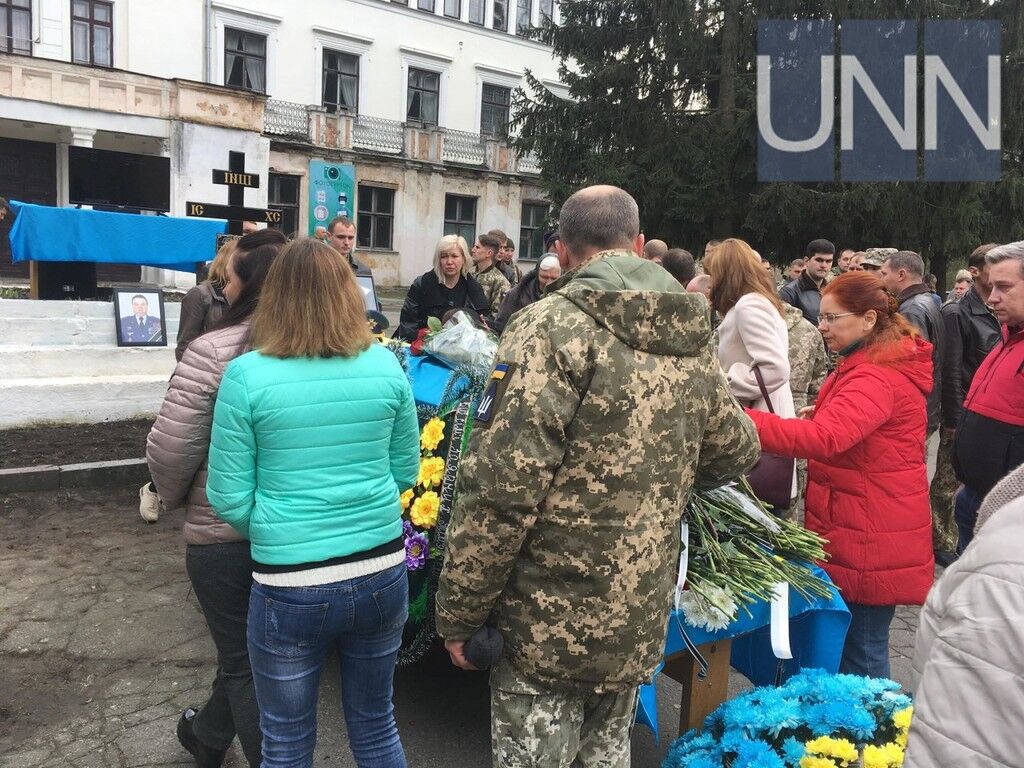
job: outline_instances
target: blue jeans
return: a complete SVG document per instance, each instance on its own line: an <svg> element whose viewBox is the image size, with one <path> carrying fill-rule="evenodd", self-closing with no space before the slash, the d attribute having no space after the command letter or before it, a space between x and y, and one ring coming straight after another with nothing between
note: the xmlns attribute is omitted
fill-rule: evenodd
<svg viewBox="0 0 1024 768"><path fill-rule="evenodd" d="M895 613L895 606L879 606L848 603L851 619L842 655L839 672L874 677L890 678L889 643L889 635L890 625Z"/></svg>
<svg viewBox="0 0 1024 768"><path fill-rule="evenodd" d="M406 761L394 718L392 702L393 675L408 609L408 579L404 562L372 575L315 587L271 587L253 582L248 617L249 654L261 715L263 768L305 768L312 767L317 725L316 715L320 676L328 648L337 648L340 658L341 698L351 748L358 768L406 768Z"/></svg>
<svg viewBox="0 0 1024 768"><path fill-rule="evenodd" d="M983 500L983 495L963 484L957 492L954 498L954 516L958 532L958 539L956 551L957 556L962 554L973 538L978 511Z"/></svg>

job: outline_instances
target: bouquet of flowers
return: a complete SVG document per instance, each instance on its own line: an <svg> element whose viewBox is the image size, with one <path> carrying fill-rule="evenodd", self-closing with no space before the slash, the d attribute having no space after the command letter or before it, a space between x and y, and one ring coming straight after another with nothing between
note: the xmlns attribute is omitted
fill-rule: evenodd
<svg viewBox="0 0 1024 768"><path fill-rule="evenodd" d="M899 768L902 764L913 710L909 697L900 692L900 684L888 679L828 674L821 670L804 670L779 688L767 687L756 688L724 703L705 720L703 732L687 731L672 745L661 768Z"/></svg>
<svg viewBox="0 0 1024 768"><path fill-rule="evenodd" d="M706 491L694 491L685 509L690 535L685 589L679 595L686 623L711 630L723 629L736 618L739 610L758 600L771 600L775 583L787 582L805 597L831 597L832 586L814 575L804 564L826 559L821 537L796 523L772 516L756 498L744 479L739 484Z"/></svg>
<svg viewBox="0 0 1024 768"><path fill-rule="evenodd" d="M461 310L454 313L443 323L435 317L428 317L428 328L421 329L416 339L411 345L411 354L418 355L426 353L439 359L454 369L464 365L488 373L493 363L497 348L497 342L493 334L483 328L467 313Z"/></svg>

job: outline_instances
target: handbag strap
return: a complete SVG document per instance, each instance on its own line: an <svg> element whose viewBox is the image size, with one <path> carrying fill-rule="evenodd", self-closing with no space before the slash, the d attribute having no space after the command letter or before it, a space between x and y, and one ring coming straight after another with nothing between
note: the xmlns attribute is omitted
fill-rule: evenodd
<svg viewBox="0 0 1024 768"><path fill-rule="evenodd" d="M752 369L760 390L761 394L767 405L768 412L774 414L775 412L761 373L758 366L754 366Z"/></svg>

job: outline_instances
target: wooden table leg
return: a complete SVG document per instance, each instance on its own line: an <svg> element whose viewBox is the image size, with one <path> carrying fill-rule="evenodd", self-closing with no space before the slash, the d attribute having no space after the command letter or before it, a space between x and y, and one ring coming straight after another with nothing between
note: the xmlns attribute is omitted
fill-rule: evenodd
<svg viewBox="0 0 1024 768"><path fill-rule="evenodd" d="M705 680L698 680L699 667L693 656L685 650L666 659L663 673L682 685L679 731L680 735L693 728L700 730L706 717L726 700L730 666L731 638L698 646L699 650L710 666Z"/></svg>

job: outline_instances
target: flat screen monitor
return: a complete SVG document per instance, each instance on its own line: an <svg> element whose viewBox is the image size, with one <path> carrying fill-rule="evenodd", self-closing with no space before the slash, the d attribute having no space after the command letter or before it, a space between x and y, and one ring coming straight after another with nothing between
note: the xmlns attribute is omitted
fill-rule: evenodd
<svg viewBox="0 0 1024 768"><path fill-rule="evenodd" d="M71 204L158 211L170 211L170 159L166 157L144 155L83 147L70 146L69 151L69 200Z"/></svg>

